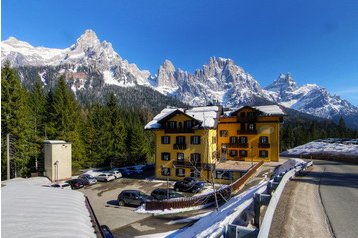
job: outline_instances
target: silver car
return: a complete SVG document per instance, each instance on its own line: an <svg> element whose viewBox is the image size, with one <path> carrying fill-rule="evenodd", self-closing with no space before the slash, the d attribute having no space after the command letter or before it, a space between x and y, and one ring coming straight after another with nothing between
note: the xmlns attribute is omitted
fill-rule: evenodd
<svg viewBox="0 0 358 238"><path fill-rule="evenodd" d="M77 178L79 178L85 181L86 185L92 185L97 183L97 179L94 177L88 174L82 174Z"/></svg>
<svg viewBox="0 0 358 238"><path fill-rule="evenodd" d="M97 180L100 181L108 182L109 181L115 180L115 178L113 174L107 173L101 173L103 174L99 174L97 177Z"/></svg>

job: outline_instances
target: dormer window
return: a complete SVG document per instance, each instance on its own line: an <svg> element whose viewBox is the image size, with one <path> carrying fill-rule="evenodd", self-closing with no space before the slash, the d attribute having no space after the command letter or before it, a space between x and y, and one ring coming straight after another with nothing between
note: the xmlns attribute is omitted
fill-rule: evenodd
<svg viewBox="0 0 358 238"><path fill-rule="evenodd" d="M193 124L192 120L188 120L184 122L184 127L187 128L191 129L193 126Z"/></svg>
<svg viewBox="0 0 358 238"><path fill-rule="evenodd" d="M175 121L168 121L168 127L171 129L176 129L177 127L177 122Z"/></svg>

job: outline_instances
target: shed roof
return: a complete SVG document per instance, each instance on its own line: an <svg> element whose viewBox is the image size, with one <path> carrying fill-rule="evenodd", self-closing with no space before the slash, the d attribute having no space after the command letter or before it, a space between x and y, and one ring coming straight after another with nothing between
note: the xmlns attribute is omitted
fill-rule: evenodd
<svg viewBox="0 0 358 238"><path fill-rule="evenodd" d="M44 143L47 144L70 144L70 142L67 142L63 140L45 140Z"/></svg>

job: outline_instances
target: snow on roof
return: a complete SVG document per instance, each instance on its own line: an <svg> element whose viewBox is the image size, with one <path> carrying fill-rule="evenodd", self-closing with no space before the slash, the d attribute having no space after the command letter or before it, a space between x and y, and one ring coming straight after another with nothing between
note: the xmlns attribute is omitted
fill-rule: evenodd
<svg viewBox="0 0 358 238"><path fill-rule="evenodd" d="M262 112L266 115L285 115L285 114L281 108L277 105L265 105L261 106L254 106L252 107Z"/></svg>
<svg viewBox="0 0 358 238"><path fill-rule="evenodd" d="M153 118L153 120L148 123L145 127L145 129L159 129L160 127L159 121L168 116L174 112L178 110L182 111L182 112L191 117L201 122L202 122L201 127L206 127L211 128L215 127L216 120L218 115L219 107L217 106L207 106L205 107L196 107L188 109L178 108L167 108L163 109L160 113Z"/></svg>
<svg viewBox="0 0 358 238"><path fill-rule="evenodd" d="M49 144L64 144L65 143L67 144L70 143L63 140L45 140L44 143Z"/></svg>
<svg viewBox="0 0 358 238"><path fill-rule="evenodd" d="M263 113L263 115L267 116L282 115L286 115L282 109L277 105L263 105L261 106L244 106L234 109L230 109L224 112L224 115L227 116L232 116L232 113L236 112L241 109L245 107L250 107L255 109Z"/></svg>
<svg viewBox="0 0 358 238"><path fill-rule="evenodd" d="M91 221L90 216L85 204L85 196L80 192L64 189L41 186L50 183L48 179L38 177L29 179L16 179L1 183L5 185L2 189L2 235L5 237L10 237L14 238L19 237L81 237L85 238L90 237L96 237Z"/></svg>
<svg viewBox="0 0 358 238"><path fill-rule="evenodd" d="M153 120L148 123L147 124L144 129L156 129L160 128L160 124L157 122L159 121L177 110L184 111L184 109L182 108L176 108L168 107L164 109L161 112L153 118Z"/></svg>

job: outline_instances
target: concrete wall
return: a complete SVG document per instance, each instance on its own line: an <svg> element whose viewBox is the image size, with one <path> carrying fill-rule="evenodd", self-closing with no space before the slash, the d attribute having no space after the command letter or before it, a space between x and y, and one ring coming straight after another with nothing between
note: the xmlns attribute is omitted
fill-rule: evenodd
<svg viewBox="0 0 358 238"><path fill-rule="evenodd" d="M72 177L72 147L70 143L62 142L45 142L44 147L45 157L44 168L45 166L46 175L50 180L54 181L59 180L64 180ZM56 161L58 162L56 166Z"/></svg>

